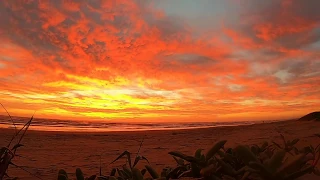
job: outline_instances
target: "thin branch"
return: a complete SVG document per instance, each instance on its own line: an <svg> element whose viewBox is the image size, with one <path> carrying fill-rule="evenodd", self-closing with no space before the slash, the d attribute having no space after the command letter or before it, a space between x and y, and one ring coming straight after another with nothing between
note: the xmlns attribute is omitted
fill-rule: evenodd
<svg viewBox="0 0 320 180"><path fill-rule="evenodd" d="M30 120L26 123L25 123L23 127L14 135L9 143L9 145L7 147L9 148L10 145L15 138L16 137L17 137L24 128L28 125Z"/></svg>
<svg viewBox="0 0 320 180"><path fill-rule="evenodd" d="M12 163L11 162L12 165L23 170L33 176L39 179L43 180L43 179L35 174L20 166L16 165Z"/></svg>
<svg viewBox="0 0 320 180"><path fill-rule="evenodd" d="M145 137L147 135L144 135L140 143L139 150L138 148L137 156L139 156L140 151Z"/></svg>
<svg viewBox="0 0 320 180"><path fill-rule="evenodd" d="M6 112L7 114L10 118L14 127L15 131L15 133L17 133L17 129L15 124L10 114L1 102L0 104Z"/></svg>
<svg viewBox="0 0 320 180"><path fill-rule="evenodd" d="M19 140L17 144L21 144L19 143L23 140L22 139L24 136L29 127L30 126L34 116L35 112L34 113L30 119L26 124L24 127L25 127L25 129ZM15 154L17 149L14 150L14 156Z"/></svg>
<svg viewBox="0 0 320 180"><path fill-rule="evenodd" d="M25 129L23 133L18 142L19 145L20 143L22 140L22 139L24 136L29 127L30 126L33 119L34 115L33 115L30 120L25 124L27 124Z"/></svg>

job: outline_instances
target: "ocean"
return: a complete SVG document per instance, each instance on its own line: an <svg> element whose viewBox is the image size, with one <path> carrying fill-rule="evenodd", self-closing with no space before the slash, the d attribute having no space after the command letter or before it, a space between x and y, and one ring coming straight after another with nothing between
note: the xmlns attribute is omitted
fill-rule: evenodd
<svg viewBox="0 0 320 180"><path fill-rule="evenodd" d="M262 121L256 121L218 122L173 122L155 122L145 122L141 123L133 122L116 122L94 121L81 121L67 120L45 119L37 119L35 118L29 128L30 130L43 131L55 131L78 132L99 132L122 131L135 131L158 130L164 130L183 129L206 128L211 127L232 126L247 125L259 123L262 123ZM13 124L10 118L4 116L0 116L0 128L14 128ZM21 128L29 119L27 118L13 117L14 124L17 128ZM271 120L267 122L272 122Z"/></svg>

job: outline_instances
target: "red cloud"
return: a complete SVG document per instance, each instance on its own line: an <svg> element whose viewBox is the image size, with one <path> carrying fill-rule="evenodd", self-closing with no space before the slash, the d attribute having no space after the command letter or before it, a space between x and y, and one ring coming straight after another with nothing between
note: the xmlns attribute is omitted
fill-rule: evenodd
<svg viewBox="0 0 320 180"><path fill-rule="evenodd" d="M201 118L209 121L228 118L243 119L263 119L267 112L279 112L277 118L291 117L288 112L299 107L301 115L320 103L316 96L320 93L317 83L320 76L317 72L319 55L312 46L319 41L317 18L317 10L306 11L309 5L296 1L281 4L271 1L258 7L253 1L243 7L239 13L240 22L229 22L225 20L223 27L215 27L215 31L201 35L198 31L200 27L195 27L181 17L172 16L157 8L152 3L129 1L61 1L43 2L31 1L27 3L11 2L0 2L0 11L3 12L0 18L0 38L1 42L0 55L0 97L8 107L19 115L26 115L35 109L42 117L50 117L58 113L60 118L100 118L107 117L116 120L130 118L176 120Z"/></svg>

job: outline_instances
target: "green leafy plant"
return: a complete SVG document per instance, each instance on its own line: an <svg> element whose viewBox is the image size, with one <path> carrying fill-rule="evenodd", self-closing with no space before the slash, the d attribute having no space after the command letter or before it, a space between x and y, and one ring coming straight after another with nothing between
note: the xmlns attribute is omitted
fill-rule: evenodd
<svg viewBox="0 0 320 180"><path fill-rule="evenodd" d="M271 179L284 180L292 180L310 173L320 176L320 172L317 167L320 157L320 145L317 145L315 148L311 145L303 148L299 150L295 145L299 142L299 138L291 141L285 141L284 135L280 135L283 143L282 145L274 142L271 144L264 142L260 145L254 144L250 146L246 145L238 145L233 148L225 148L226 140L220 141L216 143L204 154L203 149L199 149L191 156L185 154L177 151L172 151L168 153L176 160L177 167L165 167L160 174L149 165L147 158L139 155L139 153L142 143L136 156L132 162L132 154L126 150L108 165L110 165L126 156L126 163L120 168L113 168L111 172L108 176L98 176L97 180L141 180L164 179L177 179L185 177L206 179L227 180L267 180ZM66 171L60 170L58 180L67 180L68 178ZM141 171L136 166L140 160L145 160L148 162ZM81 170L77 168L76 172L77 180L83 180L85 179ZM95 180L90 178L97 178L93 176L86 180ZM146 176L147 172L150 175Z"/></svg>
<svg viewBox="0 0 320 180"><path fill-rule="evenodd" d="M316 166L318 164L320 157L320 144L315 149L311 145L300 150L299 150L294 146L298 143L299 139L295 139L291 141L286 141L283 135L280 135L283 142L283 145L273 142L270 146L267 142L263 142L261 146L255 144L251 146L243 145L239 145L232 149L232 148L225 149L224 146L227 141L218 141L205 155L201 153L201 149L197 150L194 156L189 156L179 152L174 151L169 153L176 160L178 165L177 168L173 168L167 175L167 179L172 178L179 178L184 176L191 177L200 177L212 179L266 179L275 179L284 180L295 179L309 173L320 174ZM295 154L291 152L295 150ZM187 165L184 161L188 162Z"/></svg>
<svg viewBox="0 0 320 180"><path fill-rule="evenodd" d="M296 153L298 151L296 147L295 148L295 144L299 141L299 139L295 139L291 141L289 139L287 142L285 138L281 133L280 136L283 142L283 145L282 146L275 142L272 143L278 147L278 148L282 149L291 154L292 154L291 152L293 149Z"/></svg>
<svg viewBox="0 0 320 180"><path fill-rule="evenodd" d="M93 175L89 177L85 178L83 173L81 169L79 168L77 168L75 173L76 177L76 180L94 180L96 179L96 175ZM60 171L59 169L58 176L58 180L69 180L68 178L68 174L65 170L61 169Z"/></svg>
<svg viewBox="0 0 320 180"><path fill-rule="evenodd" d="M137 165L139 161L144 160L148 162L146 163L149 163L148 159L146 157L138 155L134 158L134 161L132 161L131 156L132 156L130 152L126 151L123 152L123 153L119 155L116 159L109 164L110 165L114 163L123 157L126 157L126 162L122 167L122 168L113 168L109 176L104 176L100 175L99 178L102 179L116 178L116 176L117 175L118 176L117 178L120 179L139 179L144 176L144 174L148 171L151 175L152 176L156 177L156 175L157 173L153 170L151 166L147 165L146 164L146 169L139 170L136 166Z"/></svg>
<svg viewBox="0 0 320 180"><path fill-rule="evenodd" d="M144 179L144 175L148 172L150 176L149 179L159 179L160 177L158 173L149 165L149 160L145 157L140 155L140 151L143 143L144 137L141 141L138 151L135 156L134 160L131 159L132 155L129 151L125 151L121 154L113 161L108 165L110 165L114 163L124 157L126 158L126 163L120 168L113 168L109 176L106 176L102 175L101 170L101 165L100 168L100 176L97 178L100 180L111 180L115 179L124 180L131 180L129 179L136 180L142 180ZM141 160L143 160L147 162L147 163L142 170L141 168L141 170L136 167Z"/></svg>
<svg viewBox="0 0 320 180"><path fill-rule="evenodd" d="M196 178L202 176L209 176L215 168L216 167L214 163L213 163L215 155L219 152L220 149L224 147L224 144L228 141L224 140L218 142L214 145L212 147L206 154L202 154L202 149L199 149L196 151L194 156L189 156L184 154L180 152L174 151L169 152L169 154L173 156L177 162L178 164L178 167L174 169L169 173L167 178L177 178L187 176L195 177ZM183 163L178 163L182 161L176 158L179 158L186 161L190 163L190 166L187 165Z"/></svg>

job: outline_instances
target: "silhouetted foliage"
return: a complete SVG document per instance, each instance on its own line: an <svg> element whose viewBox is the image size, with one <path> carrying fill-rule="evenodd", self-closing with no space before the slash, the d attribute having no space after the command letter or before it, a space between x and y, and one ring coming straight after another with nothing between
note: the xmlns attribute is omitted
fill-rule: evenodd
<svg viewBox="0 0 320 180"><path fill-rule="evenodd" d="M131 158L131 152L125 151L119 155L111 164L123 157L127 159L126 164L119 168L114 168L109 175L101 175L96 177L92 176L89 179L95 178L99 180L141 180L164 179L177 179L185 177L201 179L234 180L268 180L272 179L283 180L292 180L310 173L320 176L320 170L316 167L320 158L320 145L313 147L312 145L299 149L295 146L299 141L299 139L290 140L286 141L284 136L280 134L283 143L272 142L271 144L264 142L259 145L255 144L250 146L246 145L239 145L234 148L225 148L226 140L220 141L216 143L204 154L201 148L197 150L193 156L176 151L168 152L177 163L177 167L165 167L160 174L148 164L141 170L136 167L140 159L135 158L136 163L132 163ZM64 170L60 170L58 180L66 180L67 176ZM77 169L77 180L81 180L84 178L81 170Z"/></svg>

